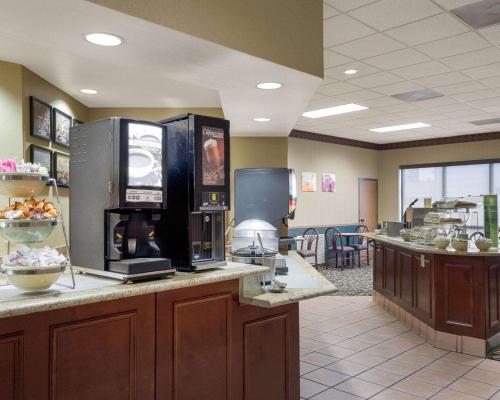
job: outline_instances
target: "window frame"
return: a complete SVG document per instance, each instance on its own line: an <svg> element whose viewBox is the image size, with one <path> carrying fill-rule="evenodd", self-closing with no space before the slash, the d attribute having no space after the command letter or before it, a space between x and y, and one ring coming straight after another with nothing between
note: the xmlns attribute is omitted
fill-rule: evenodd
<svg viewBox="0 0 500 400"><path fill-rule="evenodd" d="M457 166L477 165L482 164L480 165L489 164L488 173L488 181L489 185L488 194L494 194L494 164L500 164L500 159L496 159L471 160L433 163L414 164L402 165L399 166L399 184L400 192L399 196L400 202L400 215L401 219L407 205L403 204L405 187L404 176L405 178L404 170L411 169L438 167L442 167L442 189L443 197L447 197L446 188L446 167Z"/></svg>

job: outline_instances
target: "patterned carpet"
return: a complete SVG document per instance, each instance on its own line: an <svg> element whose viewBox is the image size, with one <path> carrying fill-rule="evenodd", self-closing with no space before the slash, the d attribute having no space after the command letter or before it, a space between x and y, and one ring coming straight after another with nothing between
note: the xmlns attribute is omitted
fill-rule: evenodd
<svg viewBox="0 0 500 400"><path fill-rule="evenodd" d="M353 270L351 267L345 268L342 272L339 268L320 266L318 267L318 271L330 281L335 284L339 291L334 295L341 296L372 296L373 280L373 269L372 265L363 264L361 268L356 266Z"/></svg>

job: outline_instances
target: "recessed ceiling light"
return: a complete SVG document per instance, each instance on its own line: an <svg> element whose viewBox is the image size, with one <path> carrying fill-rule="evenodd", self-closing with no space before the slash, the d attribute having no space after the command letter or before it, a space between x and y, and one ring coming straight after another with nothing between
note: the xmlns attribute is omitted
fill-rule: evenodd
<svg viewBox="0 0 500 400"><path fill-rule="evenodd" d="M353 112L356 111L366 110L368 107L363 106L352 103L348 104L332 107L321 109L305 112L301 115L308 118L318 118L335 115Z"/></svg>
<svg viewBox="0 0 500 400"><path fill-rule="evenodd" d="M379 128L369 129L371 131L380 133L396 131L412 129L428 127L432 125L421 122L416 122L418 123L413 123L400 125L384 127Z"/></svg>
<svg viewBox="0 0 500 400"><path fill-rule="evenodd" d="M256 118L253 118L253 121L258 122L267 122L271 121L271 119L266 117L260 117Z"/></svg>
<svg viewBox="0 0 500 400"><path fill-rule="evenodd" d="M122 39L116 35L105 33L90 33L84 35L85 40L93 44L101 46L112 47L120 45L122 43Z"/></svg>
<svg viewBox="0 0 500 400"><path fill-rule="evenodd" d="M347 69L349 70L345 70L344 73L347 75L352 75L357 73L358 71L354 69Z"/></svg>
<svg viewBox="0 0 500 400"><path fill-rule="evenodd" d="M283 86L281 83L275 82L263 82L258 84L257 83L257 88L265 90L274 90L279 89Z"/></svg>
<svg viewBox="0 0 500 400"><path fill-rule="evenodd" d="M93 95L98 93L98 91L94 89L80 89L80 92L86 94Z"/></svg>

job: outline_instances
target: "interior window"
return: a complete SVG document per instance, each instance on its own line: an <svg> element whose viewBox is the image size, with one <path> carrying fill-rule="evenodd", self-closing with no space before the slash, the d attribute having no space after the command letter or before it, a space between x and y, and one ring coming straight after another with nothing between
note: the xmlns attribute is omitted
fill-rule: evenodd
<svg viewBox="0 0 500 400"><path fill-rule="evenodd" d="M442 178L443 176L442 167L428 167L426 168L422 168L406 169L402 170L402 188L403 192L402 197L402 203L403 211L412 202L416 199L418 199L414 206L417 207L424 207L424 198L429 197L431 198L433 202L443 197L443 183Z"/></svg>

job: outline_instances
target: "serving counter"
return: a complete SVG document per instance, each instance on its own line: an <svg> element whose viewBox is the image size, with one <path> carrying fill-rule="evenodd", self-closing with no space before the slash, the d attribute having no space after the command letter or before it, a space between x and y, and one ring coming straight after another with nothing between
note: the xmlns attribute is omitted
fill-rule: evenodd
<svg viewBox="0 0 500 400"><path fill-rule="evenodd" d="M489 346L498 344L500 337L500 254L497 250L485 252L473 251L461 252L414 245L397 238L391 238L383 235L367 234L366 236L375 243L374 280L374 301L383 306L394 315L412 326L413 330L432 344L445 349L481 356L485 355Z"/></svg>
<svg viewBox="0 0 500 400"><path fill-rule="evenodd" d="M267 293L255 284L268 269L264 267L231 263L220 269L192 274L180 274L172 278L129 285L87 275L76 275L78 290L58 289L41 294L23 294L7 286L0 287L0 399L92 399L96 400L149 399L201 399L208 400L231 399L299 399L299 367L298 300L334 292L336 288L294 252L286 257L290 270L289 276L283 278L289 285L286 293Z"/></svg>

